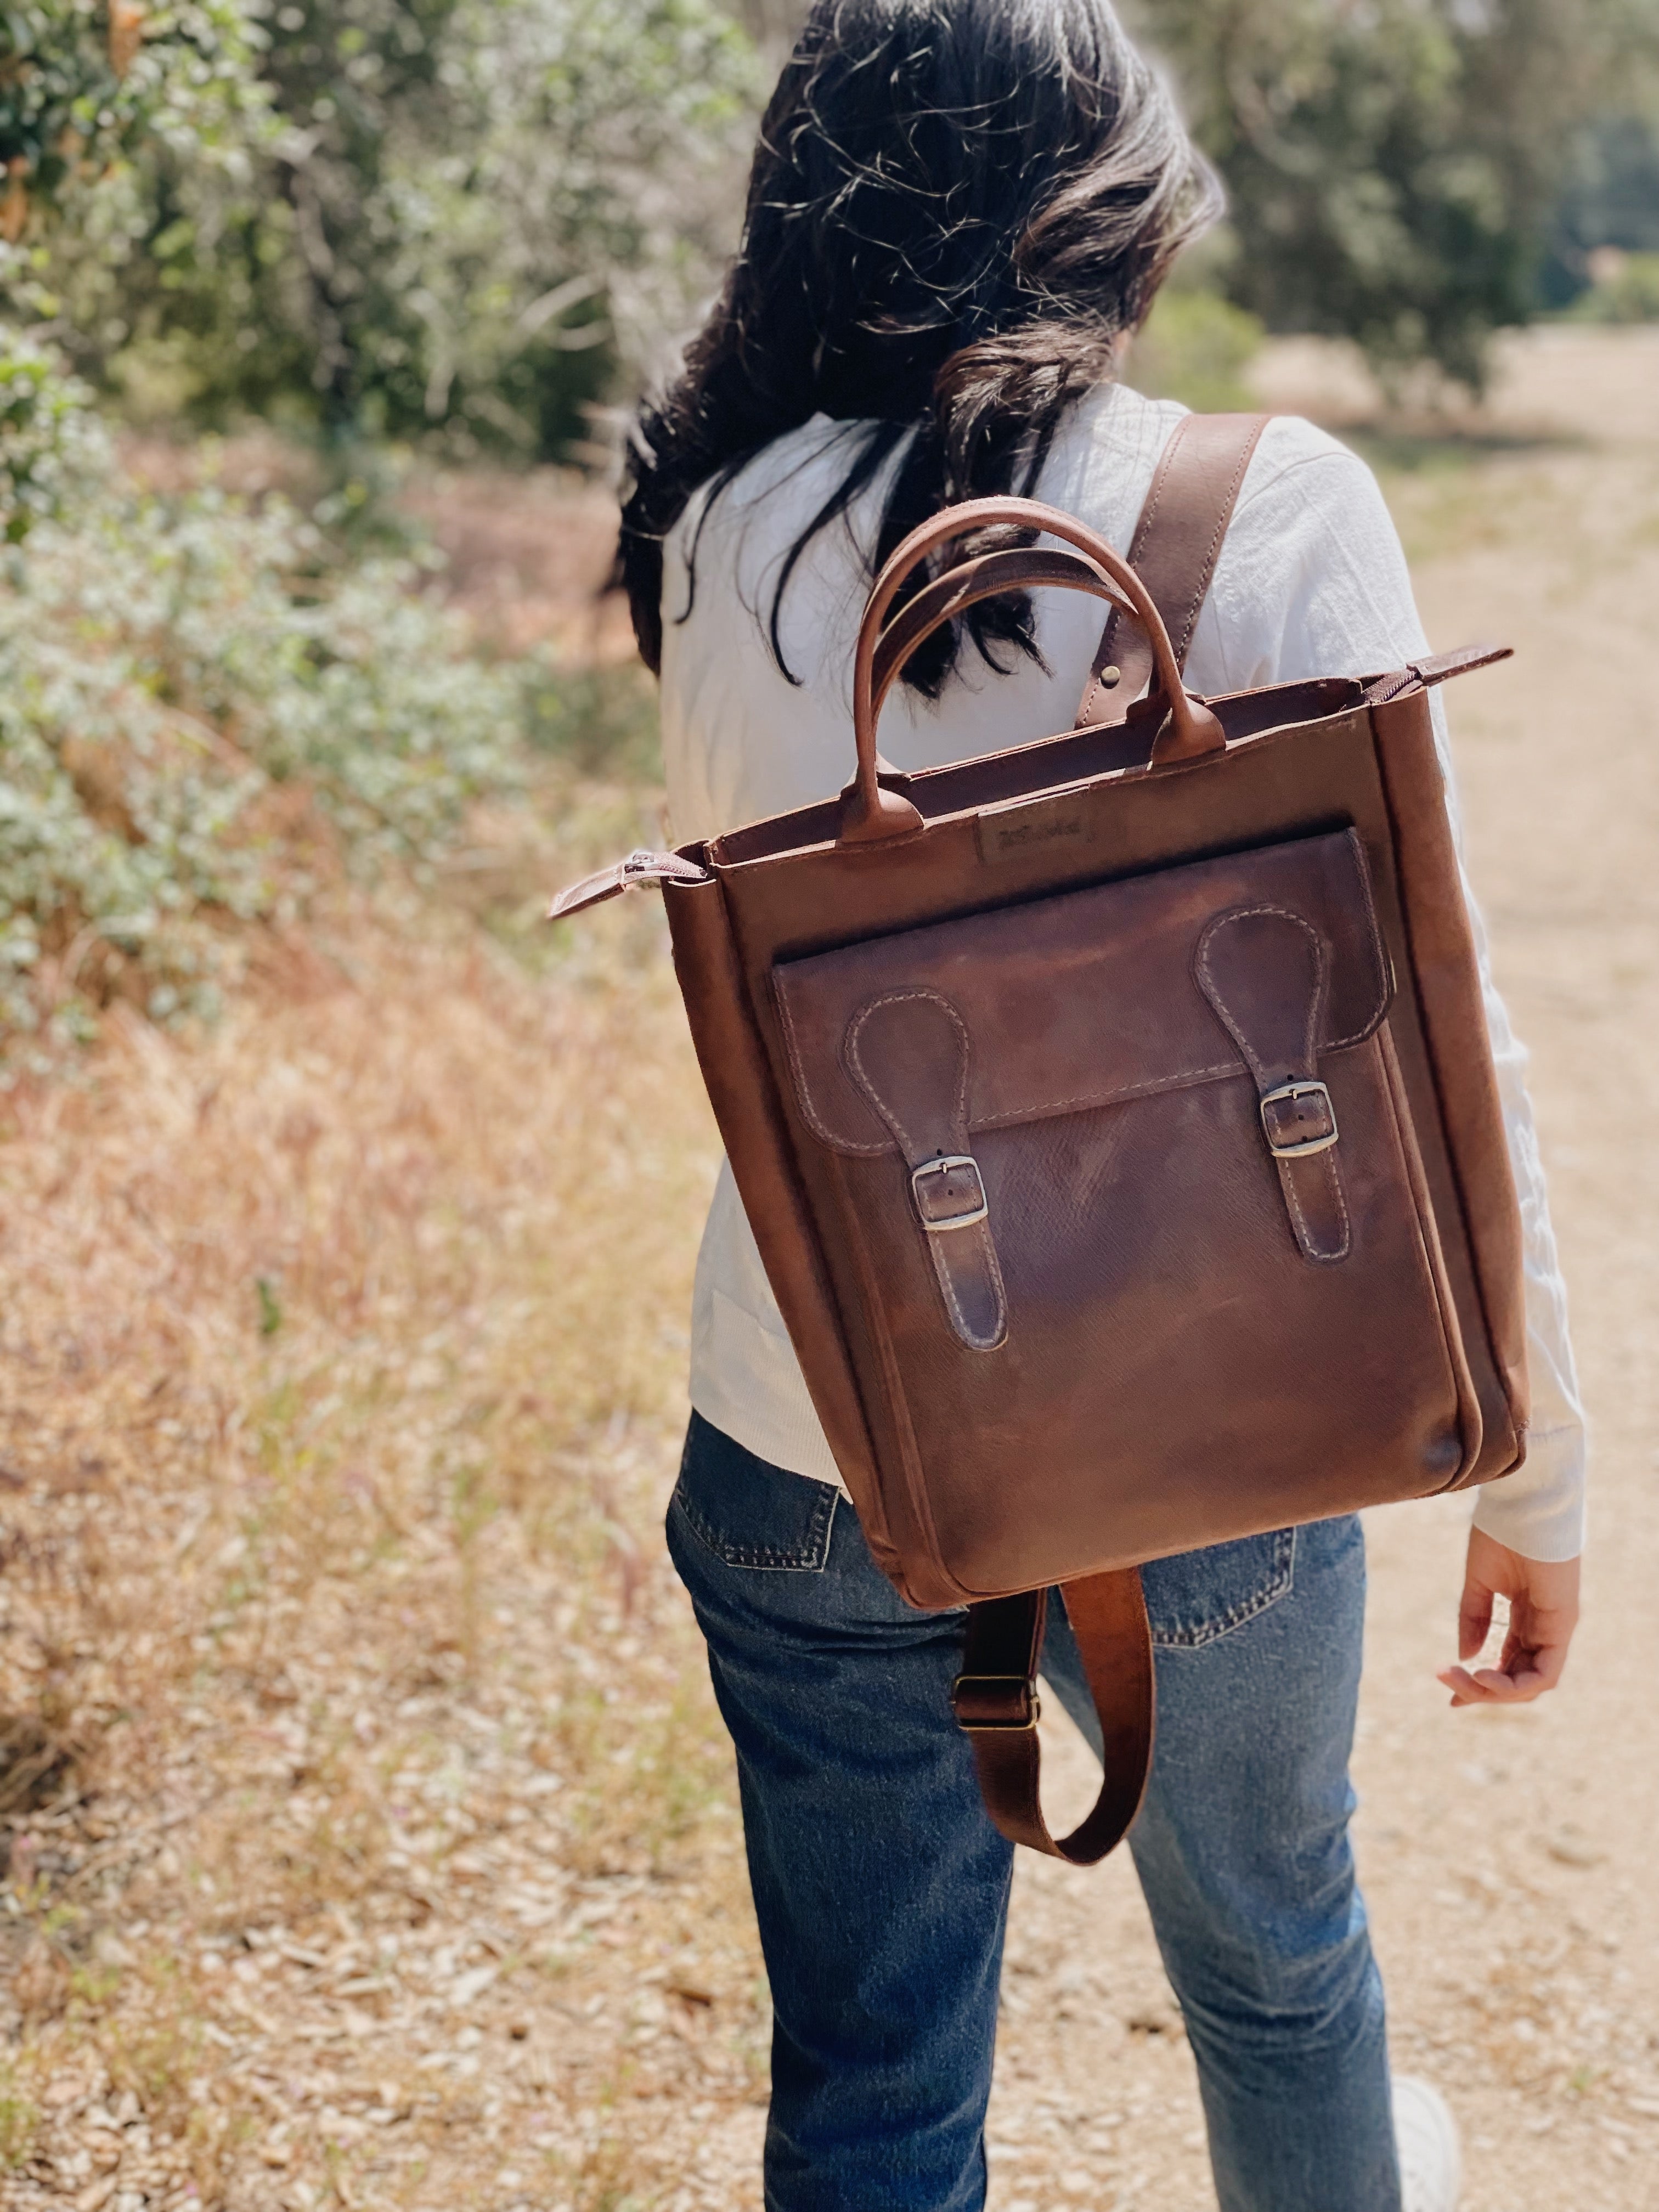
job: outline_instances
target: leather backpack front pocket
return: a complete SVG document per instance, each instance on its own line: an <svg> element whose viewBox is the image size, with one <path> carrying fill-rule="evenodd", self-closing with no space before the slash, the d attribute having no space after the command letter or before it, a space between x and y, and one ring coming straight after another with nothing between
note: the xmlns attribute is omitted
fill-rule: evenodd
<svg viewBox="0 0 1659 2212"><path fill-rule="evenodd" d="M1480 1422L1388 1025L1393 989L1358 837L1336 830L912 929L775 967L774 987L794 1104L875 1332L882 1425L896 1441L941 1569L967 1595L1127 1564L1366 1503L1369 1469L1416 1465L1425 1492L1455 1483L1480 1448Z"/></svg>

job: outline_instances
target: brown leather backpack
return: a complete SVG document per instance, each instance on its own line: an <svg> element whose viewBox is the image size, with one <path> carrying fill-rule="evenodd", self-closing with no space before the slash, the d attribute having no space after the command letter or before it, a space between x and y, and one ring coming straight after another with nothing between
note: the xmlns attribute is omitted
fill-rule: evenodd
<svg viewBox="0 0 1659 2212"><path fill-rule="evenodd" d="M1167 1553L1500 1477L1521 1465L1527 1410L1520 1221L1427 696L1430 686L1500 653L1454 653L1368 679L1338 676L1200 702L1179 675L1261 419L1190 417L1164 459L1127 562L1075 519L1024 500L984 500L945 512L900 545L869 595L854 666L855 775L842 796L672 854L637 854L562 896L559 917L636 883L660 883L693 1039L742 1199L821 1420L876 1559L915 1605L970 1609L956 1706L997 1825L1017 1841L1085 1863L1112 1849L1139 1808L1152 1750L1154 1679L1138 1564ZM880 705L920 641L982 598L1048 585L1088 592L1113 608L1075 729L951 767L899 775L876 751ZM1062 1589L1106 1735L1101 1798L1073 1836L1051 1838L1039 1809L1036 1686L1048 1589ZM1056 540L953 561L887 617L918 565L973 532L1010 524Z"/></svg>

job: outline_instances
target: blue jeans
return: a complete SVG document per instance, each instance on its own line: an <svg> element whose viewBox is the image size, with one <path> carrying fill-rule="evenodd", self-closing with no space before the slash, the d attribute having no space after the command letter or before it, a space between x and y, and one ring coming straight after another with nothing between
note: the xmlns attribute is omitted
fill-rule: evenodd
<svg viewBox="0 0 1659 2212"><path fill-rule="evenodd" d="M872 1564L852 1505L832 1487L771 1468L694 1414L668 1522L670 1547L707 1639L714 1686L736 1749L750 1876L775 2008L771 2106L764 2159L767 2212L977 2212L986 2200L985 2128L1012 1852L982 1810L969 1749L948 1705L963 1635L962 1615L913 1611ZM1400 2212L1382 1994L1349 1848L1349 1758L1360 1663L1365 1567L1358 1523L1344 1518L1158 1562L1144 1573L1158 1649L1158 1738L1152 1784L1130 1846L1196 2058L1221 2212ZM1042 1674L1080 1726L1098 1739L1073 1638L1053 1606Z"/></svg>

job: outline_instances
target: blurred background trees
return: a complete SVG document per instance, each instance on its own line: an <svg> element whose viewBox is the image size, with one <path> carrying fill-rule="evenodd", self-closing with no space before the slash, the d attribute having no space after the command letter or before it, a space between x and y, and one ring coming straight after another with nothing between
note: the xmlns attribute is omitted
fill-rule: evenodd
<svg viewBox="0 0 1659 2212"><path fill-rule="evenodd" d="M521 790L536 744L577 761L640 757L650 702L632 676L481 641L443 605L432 548L384 489L410 466L544 462L604 469L624 407L695 318L735 239L748 145L770 73L805 14L805 0L17 0L0 13L0 1030L82 1032L103 1000L124 991L159 1015L209 1004L237 921L292 912L328 869L431 868L481 798ZM1134 27L1163 58L1232 199L1226 230L1178 271L1139 348L1133 374L1202 407L1236 404L1264 329L1352 338L1387 379L1421 369L1480 388L1494 333L1546 313L1635 320L1659 315L1658 0L1128 0ZM188 458L164 494L123 465L135 433L175 443L252 426L290 458L252 500L230 499Z"/></svg>
<svg viewBox="0 0 1659 2212"><path fill-rule="evenodd" d="M441 433L459 453L484 443L551 454L581 434L580 409L689 318L730 228L733 182L757 92L750 42L703 0L228 0L190 26L199 67L231 66L239 80L234 156L208 133L162 126L123 131L94 193L80 191L59 222L31 225L63 304L57 333L81 369L138 416L227 422L240 410L358 437ZM136 54L124 78L91 52L87 100L94 105L160 60L161 24L130 0ZM63 167L48 134L30 161L30 186L50 193ZM46 14L108 21L104 0L59 1Z"/></svg>
<svg viewBox="0 0 1659 2212"><path fill-rule="evenodd" d="M346 439L437 440L455 457L492 447L544 459L580 452L592 406L629 393L693 316L731 242L746 144L769 70L805 11L796 0L31 0L0 21L0 309L53 344L128 417L223 425L249 414ZM1232 199L1225 250L1204 264L1201 288L1273 328L1351 337L1391 374L1423 362L1478 386L1492 333L1613 285L1609 313L1645 296L1606 257L1659 252L1659 0L1126 0L1135 28L1164 58ZM1237 326L1187 308L1206 360L1237 343Z"/></svg>
<svg viewBox="0 0 1659 2212"><path fill-rule="evenodd" d="M1200 285L1178 288L1154 326L1156 372L1190 361L1195 404L1214 404L1218 367L1238 345L1239 325L1193 301L1194 291L1224 298L1269 329L1352 338L1389 380L1422 364L1478 391L1494 332L1583 301L1585 312L1635 319L1655 312L1659 264L1628 270L1606 256L1659 252L1659 6L1655 0L1120 0L1127 21L1171 70L1195 134L1227 181L1232 212L1223 254L1207 258ZM742 0L746 22L771 52L781 46L804 12L799 0Z"/></svg>
<svg viewBox="0 0 1659 2212"><path fill-rule="evenodd" d="M1656 179L1651 75L1659 15L1645 0L1378 0L1363 8L1321 0L1139 0L1137 21L1175 67L1197 136L1225 176L1231 203L1231 247L1224 279L1229 295L1273 328L1354 338L1385 374L1426 361L1470 387L1481 384L1491 336L1588 287L1591 251L1611 243Z"/></svg>

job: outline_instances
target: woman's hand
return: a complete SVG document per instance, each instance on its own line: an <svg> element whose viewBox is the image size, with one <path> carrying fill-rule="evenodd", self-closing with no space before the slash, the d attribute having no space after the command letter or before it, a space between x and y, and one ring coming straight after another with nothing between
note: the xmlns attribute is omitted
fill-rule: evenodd
<svg viewBox="0 0 1659 2212"><path fill-rule="evenodd" d="M1549 1563L1526 1559L1477 1529L1471 1529L1459 1620L1459 1657L1467 1662L1479 1653L1491 1628L1495 1597L1504 1596L1510 1602L1508 1631L1497 1666L1471 1671L1463 1664L1440 1669L1437 1679L1452 1692L1452 1707L1529 1702L1553 1688L1559 1680L1579 1615L1580 1560Z"/></svg>

